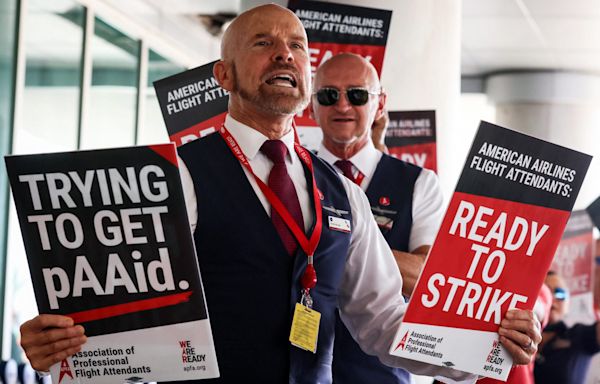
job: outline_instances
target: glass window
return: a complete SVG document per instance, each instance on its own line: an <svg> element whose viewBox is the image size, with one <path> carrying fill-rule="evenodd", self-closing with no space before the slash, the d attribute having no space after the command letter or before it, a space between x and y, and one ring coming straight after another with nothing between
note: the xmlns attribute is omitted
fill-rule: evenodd
<svg viewBox="0 0 600 384"><path fill-rule="evenodd" d="M186 70L183 66L178 65L170 61L152 50L149 50L148 61L148 81L145 90L145 114L143 118L143 124L138 134L138 144L154 144L168 142L168 135L160 109L156 94L153 85L154 81L179 73Z"/></svg>
<svg viewBox="0 0 600 384"><path fill-rule="evenodd" d="M81 133L81 148L85 149L90 148L115 147L134 145L135 141L138 78L139 42L129 37L99 18L95 18L95 22L93 39L91 43L92 63L92 85L90 90L86 122Z"/></svg>
<svg viewBox="0 0 600 384"><path fill-rule="evenodd" d="M0 124L0 157L10 152L11 142L13 101L16 35L17 0L5 0L0 3ZM7 206L8 182L4 166L0 166L0 281L4 280L6 234L7 228ZM10 335L12 323L5 327L8 331L3 334L3 351L6 351L2 358L8 358L12 339ZM4 319L0 319L3 324L8 324L10 317L9 311L3 311ZM4 293L0 286L0 306L2 306Z"/></svg>
<svg viewBox="0 0 600 384"><path fill-rule="evenodd" d="M12 99L14 86L15 44L15 31L17 12L17 0L5 0L0 3L0 85L0 119L0 153L4 155L9 146L10 142L10 132L12 128L11 116L13 107ZM4 178L4 168L0 171Z"/></svg>
<svg viewBox="0 0 600 384"><path fill-rule="evenodd" d="M83 39L84 8L73 1L50 2L42 0L32 0L27 2L27 13L24 28L26 40L24 45L26 60L25 88L23 94L23 103L18 130L15 134L14 153L29 153L55 151L76 149L79 114L79 105L81 74L81 63Z"/></svg>
<svg viewBox="0 0 600 384"><path fill-rule="evenodd" d="M23 90L19 124L15 131L12 152L16 154L71 150L76 149L79 114L79 107L83 37L84 7L71 0L54 1L30 0L25 3L25 21L21 31L26 36L23 47L25 54L25 86ZM8 231L4 337L3 358L10 356L20 361L25 359L21 349L16 347L21 323L37 314L37 308L31 284L27 261L15 209L11 199ZM7 48L1 52L9 52Z"/></svg>

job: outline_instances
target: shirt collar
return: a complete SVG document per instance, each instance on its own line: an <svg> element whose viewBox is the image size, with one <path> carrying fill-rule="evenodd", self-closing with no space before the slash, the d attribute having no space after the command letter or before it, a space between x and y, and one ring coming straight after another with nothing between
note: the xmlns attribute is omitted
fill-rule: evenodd
<svg viewBox="0 0 600 384"><path fill-rule="evenodd" d="M365 146L349 159L358 170L367 177L372 177L379 162L382 156L382 152L378 151L370 140L369 140ZM341 159L333 154L321 143L321 145L318 151L318 156L329 163L332 164Z"/></svg>
<svg viewBox="0 0 600 384"><path fill-rule="evenodd" d="M224 124L233 137L248 160L253 160L263 144L268 138L257 130L236 120L228 114L227 115ZM296 157L291 154L295 153L294 144L294 134L292 129L281 138L280 139L286 146L288 149L288 157L293 164Z"/></svg>
<svg viewBox="0 0 600 384"><path fill-rule="evenodd" d="M324 160L328 163L332 165L338 160L340 160L339 158L334 155L321 143L320 148L319 148L317 153L318 157L319 157Z"/></svg>

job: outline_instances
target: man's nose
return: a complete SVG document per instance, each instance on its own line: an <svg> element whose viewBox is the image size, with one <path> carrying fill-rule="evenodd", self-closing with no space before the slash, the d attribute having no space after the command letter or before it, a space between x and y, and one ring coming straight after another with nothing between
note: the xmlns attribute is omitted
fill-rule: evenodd
<svg viewBox="0 0 600 384"><path fill-rule="evenodd" d="M344 112L348 110L352 107L352 105L348 100L347 95L345 91L340 91L339 99L338 100L334 105L334 106L337 111Z"/></svg>
<svg viewBox="0 0 600 384"><path fill-rule="evenodd" d="M293 62L294 58L291 50L289 46L283 42L278 42L280 43L275 44L275 51L273 56L273 60L279 62Z"/></svg>

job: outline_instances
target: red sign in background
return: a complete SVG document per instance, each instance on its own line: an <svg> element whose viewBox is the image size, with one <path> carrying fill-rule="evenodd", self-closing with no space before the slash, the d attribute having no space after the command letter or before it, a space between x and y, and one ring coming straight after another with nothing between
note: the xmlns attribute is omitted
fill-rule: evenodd
<svg viewBox="0 0 600 384"><path fill-rule="evenodd" d="M588 213L584 210L572 212L564 233L553 260L551 269L563 277L571 295L571 306L565 321L574 323L579 322L588 323L594 320L594 307L595 249L595 241L593 237L593 224Z"/></svg>
<svg viewBox="0 0 600 384"><path fill-rule="evenodd" d="M575 296L580 294L592 292L594 256L593 258L594 243L593 234L590 227L590 232L573 237L562 239L555 254L551 269L559 274L565 279L571 295Z"/></svg>
<svg viewBox="0 0 600 384"><path fill-rule="evenodd" d="M517 308L532 309L537 293L545 277L545 271L549 268L553 252L558 244L570 212L561 210L464 193L455 192L419 282L411 299L411 306L405 317L405 322L426 324L484 331L497 331L499 319L503 318L515 293L530 298L527 302L517 304ZM474 207L473 218L465 224L463 235L480 241L462 237L460 224L451 232L456 217L468 217L466 207ZM531 239L533 221L537 222L537 233L540 234L543 226L548 225L547 229L533 248L530 256L526 255ZM485 321L488 310L496 295L499 300L506 296L500 310ZM475 246L489 247L489 252L480 255L478 263L473 264L476 252L471 248ZM440 292L436 305L426 306L422 303L435 301L432 285ZM523 235L523 245L513 251L509 245L516 242ZM503 269L498 267L502 264L500 256L494 255L495 250L505 254ZM522 235L523 229L518 227L517 221L528 225L528 231ZM486 236L492 232L503 233L489 238L490 242L485 243ZM472 226L477 217L481 217L479 226ZM504 224L497 222L501 216L506 216ZM491 282L490 277L494 278L500 269L497 280ZM444 279L443 286L436 276ZM469 306L460 302L473 302ZM468 277L472 267L473 275ZM480 209L486 207L494 211Z"/></svg>
<svg viewBox="0 0 600 384"><path fill-rule="evenodd" d="M400 147L388 147L389 154L397 158L419 166L425 168L432 170L437 173L436 143L432 143L418 144Z"/></svg>

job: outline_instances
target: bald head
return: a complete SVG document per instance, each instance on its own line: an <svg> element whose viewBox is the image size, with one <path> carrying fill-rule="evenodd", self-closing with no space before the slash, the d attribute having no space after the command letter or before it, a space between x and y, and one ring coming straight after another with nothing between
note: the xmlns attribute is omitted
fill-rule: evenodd
<svg viewBox="0 0 600 384"><path fill-rule="evenodd" d="M229 92L229 115L251 127L270 125L290 127L294 115L305 108L309 101L310 73L307 35L302 24L293 12L278 5L268 4L251 9L239 15L230 25L223 36L221 49L222 59L213 65L213 73L220 86Z"/></svg>
<svg viewBox="0 0 600 384"><path fill-rule="evenodd" d="M296 23L300 25L303 35L304 40L307 40L306 34L298 17L290 10L276 4L266 4L248 10L242 13L233 19L229 26L224 33L221 42L221 56L222 60L231 60L236 47L242 38L247 37L249 33L252 33L257 26L264 25L265 20L271 21L276 20L285 23Z"/></svg>
<svg viewBox="0 0 600 384"><path fill-rule="evenodd" d="M323 132L323 145L336 156L342 159L349 159L365 147L370 139L371 126L376 119L382 116L385 105L386 95L382 92L377 72L373 65L359 55L348 53L343 53L334 56L319 66L315 74L313 92L317 92L312 100L312 107L313 115ZM336 95L334 102L323 96L329 94Z"/></svg>
<svg viewBox="0 0 600 384"><path fill-rule="evenodd" d="M374 66L368 61L361 56L353 53L342 53L334 56L320 65L316 71L314 79L315 89L317 89L321 86L325 86L329 79L337 72L342 71L346 71L355 78L360 80L372 90L377 91L381 88L377 72Z"/></svg>

